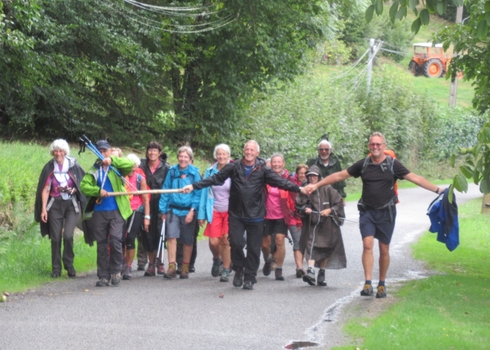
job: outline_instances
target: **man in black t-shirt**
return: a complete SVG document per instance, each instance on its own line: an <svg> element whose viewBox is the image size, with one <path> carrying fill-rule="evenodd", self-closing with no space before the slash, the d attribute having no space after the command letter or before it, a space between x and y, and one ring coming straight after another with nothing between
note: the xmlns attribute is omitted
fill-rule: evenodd
<svg viewBox="0 0 490 350"><path fill-rule="evenodd" d="M373 294L373 290L371 281L374 262L373 252L374 238L378 239L380 253L379 264L379 282L376 297L381 298L386 297L385 281L390 259L389 252L389 246L394 228L396 213L396 204L397 200L394 188L396 180L406 179L421 187L439 194L441 191L438 187L419 175L412 173L397 160L385 155L386 144L384 135L376 131L370 136L368 145L371 154L369 158L360 160L345 170L334 173L325 178L318 183L308 185L305 189L309 194L319 187L342 181L350 177L361 177L363 185L361 198L358 204L358 208L360 212L359 226L363 242L363 249L362 260L365 277L365 283L362 291L360 292L361 296L369 296Z"/></svg>

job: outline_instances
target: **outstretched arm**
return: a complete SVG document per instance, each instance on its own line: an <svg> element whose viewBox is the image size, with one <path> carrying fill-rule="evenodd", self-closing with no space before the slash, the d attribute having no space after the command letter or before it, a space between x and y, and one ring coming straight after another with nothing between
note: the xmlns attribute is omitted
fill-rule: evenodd
<svg viewBox="0 0 490 350"><path fill-rule="evenodd" d="M337 172L330 175L326 177L317 183L315 184L309 184L309 185L305 187L305 189L309 195L310 193L314 191L320 187L332 184L346 179L350 177L351 175L346 171L348 170L344 170Z"/></svg>
<svg viewBox="0 0 490 350"><path fill-rule="evenodd" d="M441 191L437 185L433 184L423 177L411 172L404 176L404 180L405 179L423 188L436 193L440 193Z"/></svg>

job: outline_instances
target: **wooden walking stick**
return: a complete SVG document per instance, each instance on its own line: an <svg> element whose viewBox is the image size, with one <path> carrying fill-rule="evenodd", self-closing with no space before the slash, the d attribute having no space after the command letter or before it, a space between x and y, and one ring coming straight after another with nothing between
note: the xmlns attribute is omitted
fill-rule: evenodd
<svg viewBox="0 0 490 350"><path fill-rule="evenodd" d="M142 190L138 191L122 192L108 192L108 196L117 196L132 195L153 194L163 194L178 193L182 192L182 189L161 189L159 190Z"/></svg>

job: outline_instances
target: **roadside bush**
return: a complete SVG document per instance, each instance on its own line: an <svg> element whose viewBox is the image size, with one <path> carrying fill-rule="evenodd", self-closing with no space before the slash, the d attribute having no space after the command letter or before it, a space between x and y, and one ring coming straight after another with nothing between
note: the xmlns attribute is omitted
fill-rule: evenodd
<svg viewBox="0 0 490 350"><path fill-rule="evenodd" d="M308 158L316 155L316 149L318 138L327 133L334 146L335 153L342 157L347 161L351 161L361 151L362 147L358 141L358 135L363 133L363 125L360 116L362 111L354 102L354 96L349 97L345 86L332 84L331 79L318 79L316 73L302 78L294 84L290 85L283 90L271 95L267 98L252 104L246 112L246 127L248 138L255 138L261 146L261 153L265 158L275 152L280 152L284 154L289 168L293 169L298 163L303 162Z"/></svg>
<svg viewBox="0 0 490 350"><path fill-rule="evenodd" d="M431 140L427 144L422 153L425 158L441 160L448 159L453 153L458 154L461 147L465 148L472 147L475 143L476 136L486 120L489 118L490 112L481 115L472 109L453 108L445 107L438 107L435 112L432 118L428 119L426 129L424 133L426 136L426 140Z"/></svg>

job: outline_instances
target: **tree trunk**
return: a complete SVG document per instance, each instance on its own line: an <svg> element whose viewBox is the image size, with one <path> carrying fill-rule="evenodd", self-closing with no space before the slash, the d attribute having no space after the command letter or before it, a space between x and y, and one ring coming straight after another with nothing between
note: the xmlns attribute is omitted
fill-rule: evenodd
<svg viewBox="0 0 490 350"><path fill-rule="evenodd" d="M482 204L482 208L481 213L484 214L490 214L490 193L483 195Z"/></svg>

